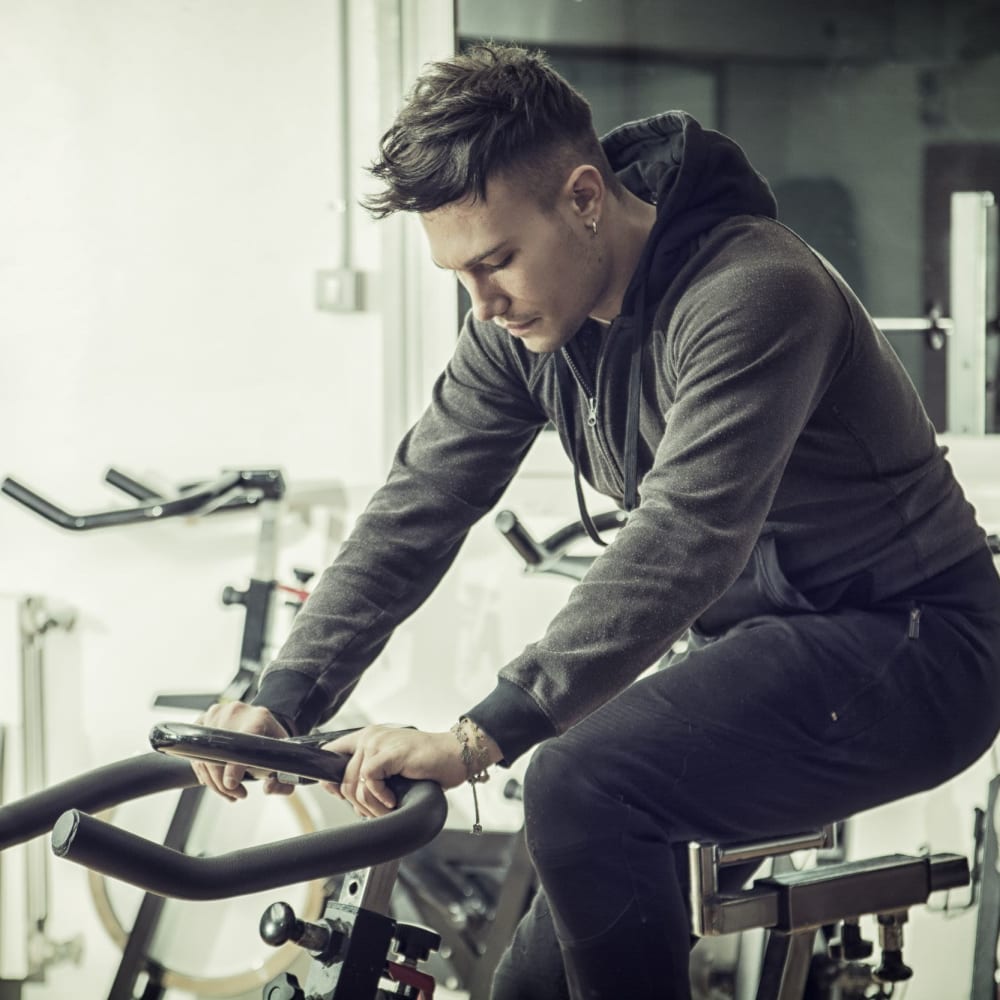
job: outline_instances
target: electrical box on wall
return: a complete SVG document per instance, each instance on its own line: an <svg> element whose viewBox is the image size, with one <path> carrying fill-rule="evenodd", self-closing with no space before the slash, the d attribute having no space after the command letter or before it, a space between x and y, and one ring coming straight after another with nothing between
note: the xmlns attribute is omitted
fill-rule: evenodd
<svg viewBox="0 0 1000 1000"><path fill-rule="evenodd" d="M362 307L361 282L361 272L349 269L317 270L315 281L315 303L318 310L333 312L349 312L360 311Z"/></svg>

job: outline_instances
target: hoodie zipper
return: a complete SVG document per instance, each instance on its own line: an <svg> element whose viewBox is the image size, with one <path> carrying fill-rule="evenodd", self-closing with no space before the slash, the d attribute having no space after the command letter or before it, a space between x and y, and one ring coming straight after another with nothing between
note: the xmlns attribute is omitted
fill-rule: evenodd
<svg viewBox="0 0 1000 1000"><path fill-rule="evenodd" d="M619 490L624 494L624 476L613 459L599 424L597 387L596 381L599 374L607 343L602 343L598 358L595 384L593 388L584 377L571 355L568 345L562 349L567 365L585 396L588 409L587 425L593 429L599 450L607 466L612 472Z"/></svg>

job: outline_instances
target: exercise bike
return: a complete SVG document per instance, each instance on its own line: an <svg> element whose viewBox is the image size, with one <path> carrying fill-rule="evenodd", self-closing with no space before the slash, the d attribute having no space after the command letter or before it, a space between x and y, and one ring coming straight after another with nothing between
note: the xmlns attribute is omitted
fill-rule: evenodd
<svg viewBox="0 0 1000 1000"><path fill-rule="evenodd" d="M297 942L314 958L306 990L287 972L265 986L266 1000L309 1000L430 995L434 982L419 967L438 945L437 933L392 919L388 903L399 862L377 854L347 852L347 872L339 868L338 855L316 857L310 839L344 831L330 831L216 858L191 859L92 819L88 812L162 788L190 787L194 777L186 766L163 785L160 771L138 782L123 772L125 788L110 790L102 784L118 778L105 768L99 792L81 778L55 787L27 827L29 838L56 824L54 841L60 854L112 877L135 884L152 894L191 899L223 898L310 878L342 874L342 889L317 922L302 921L283 904L268 908L262 931L269 944ZM768 957L757 995L762 1000L798 1000L804 995L808 960L819 930L843 922L839 956L852 971L855 993L838 995L863 997L875 978L884 997L910 973L902 960L901 927L909 907L925 902L931 893L969 884L968 862L960 855L896 856L823 867L816 873L769 877L736 894L720 892L719 867L803 848L829 846L829 832L818 831L758 845L692 845L691 866L693 932L712 937L759 926L768 930ZM327 759L315 759L316 744L335 737L328 733L279 742L246 737L234 748L234 734L174 725L153 739L159 750L222 761L304 780L338 780ZM511 514L500 523L533 568L557 572L551 556L562 541L580 534L574 529L537 544ZM885 951L879 970L858 971L871 947L856 933L858 916L879 913ZM0 848L25 840L24 816L10 825L19 804L0 810ZM434 833L391 848L406 854L433 840ZM348 990L343 973L359 962L363 977ZM563 575L577 577L592 560L580 556ZM347 915L371 911L383 919L345 919L337 907L347 906ZM71 819L55 821L68 803L77 804ZM307 766L294 755L311 750L314 758ZM607 527L621 526L621 514L608 515ZM387 874L378 870L383 863L392 865ZM374 863L372 873L359 870Z"/></svg>
<svg viewBox="0 0 1000 1000"><path fill-rule="evenodd" d="M243 765L250 780L272 772L285 782L339 781L347 758L318 748L341 733L322 733L283 741L178 723L155 725L150 741L156 752L96 769L0 809L0 850L51 830L54 854L161 896L193 900L228 898L342 874L341 893L328 900L320 920L302 921L285 902L277 901L266 907L259 926L263 940L276 947L292 941L313 957L304 987L293 973L283 973L263 987L263 1000L432 1000L435 983L421 966L441 943L438 932L420 925L402 923L391 917L389 902L401 858L433 840L443 828L447 809L443 791L433 782L393 781L400 806L387 816L213 857L192 857L113 826L91 814L127 800L195 784L189 758ZM875 913L883 933L883 957L874 979L884 985L904 981L910 973L902 958L901 928L908 909L925 902L931 893L968 884L968 863L962 855L891 856L766 877L734 894L719 891L719 872L723 867L828 844L826 831L756 844L691 844L693 930L699 934L726 934L752 927L768 928L771 943L757 996L763 1000L802 1000L813 939L822 926L844 923L839 945L845 962L857 963L867 952L856 921L860 915ZM871 996L866 986L840 996Z"/></svg>
<svg viewBox="0 0 1000 1000"><path fill-rule="evenodd" d="M329 490L291 495L280 468L244 467L225 470L209 480L191 480L169 488L140 479L112 466L103 478L127 503L95 511L73 512L11 476L1 481L0 491L19 506L64 531L79 534L180 519L253 517L257 525L252 567L245 587L227 586L222 592L223 605L239 607L243 612L236 669L232 676L214 691L158 693L153 702L155 708L200 712L216 701L247 700L254 696L260 673L277 645L282 605L288 605L290 615L305 601L311 572L295 568L294 582L286 583L277 578L283 524L289 507L339 499ZM130 920L122 917L131 901L112 898L107 880L97 873L89 877L89 890L101 925L122 953L106 1000L162 1000L168 989L177 988L200 995L231 996L256 990L265 979L287 966L288 951L269 956L263 968L239 966L228 970L203 969L197 975L175 967L162 955L163 939L158 936L171 919L160 896L144 893ZM165 830L165 844L186 851L204 816L203 788L191 787L182 789ZM285 800L293 827L306 832L315 824L300 797ZM313 886L302 904L315 912L322 906L323 886Z"/></svg>
<svg viewBox="0 0 1000 1000"><path fill-rule="evenodd" d="M288 740L246 736L179 722L155 725L149 739L156 752L101 767L0 809L0 850L51 831L54 854L158 896L190 900L225 899L342 874L340 895L328 900L319 920L302 921L284 901L268 906L261 918L261 937L275 947L294 942L313 956L308 980L303 988L294 973L283 973L263 987L264 1000L386 1000L390 997L431 1000L435 981L420 967L441 940L430 928L398 922L389 915L389 900L400 858L432 840L444 825L447 809L443 792L434 782L393 781L399 807L387 816L210 857L194 857L130 833L91 814L156 792L193 787L196 783L188 758L244 765L250 779L272 772L291 784L341 780L347 758L318 748L340 733L326 733Z"/></svg>

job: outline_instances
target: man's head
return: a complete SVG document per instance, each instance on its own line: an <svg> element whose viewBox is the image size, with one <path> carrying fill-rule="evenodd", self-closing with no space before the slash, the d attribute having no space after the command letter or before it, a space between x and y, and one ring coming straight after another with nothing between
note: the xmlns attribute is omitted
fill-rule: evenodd
<svg viewBox="0 0 1000 1000"><path fill-rule="evenodd" d="M382 137L379 157L370 172L384 184L384 189L366 198L364 204L377 219L398 211L428 213L456 201L485 199L489 180L502 176L535 196L543 207L548 207L557 194L564 174L581 161L595 165L609 190L619 195L621 189L594 131L590 107L586 100L549 66L542 52L484 43L449 60L430 64L417 80L391 128Z"/></svg>
<svg viewBox="0 0 1000 1000"><path fill-rule="evenodd" d="M483 45L450 61L432 64L417 83L381 145L381 158L371 170L387 187L366 204L378 218L399 210L419 213L437 266L454 271L469 293L477 319L497 321L534 352L552 352L566 343L589 315L615 315L624 227L615 226L615 205L624 193L594 132L588 103L545 62L543 55L512 47Z"/></svg>

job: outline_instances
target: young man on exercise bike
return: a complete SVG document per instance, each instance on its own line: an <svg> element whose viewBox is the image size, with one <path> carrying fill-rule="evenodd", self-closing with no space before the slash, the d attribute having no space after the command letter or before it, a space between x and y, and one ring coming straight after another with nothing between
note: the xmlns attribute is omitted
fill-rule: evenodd
<svg viewBox="0 0 1000 1000"><path fill-rule="evenodd" d="M397 626L427 597L453 560L470 526L496 504L542 426L553 421L577 475L632 513L543 635L500 671L497 684L446 733L373 726L334 744L354 756L339 792L365 816L394 807L385 779L397 773L453 787L535 748L525 779L525 830L542 889L498 971L493 996L504 999L689 997L684 847L689 840L739 840L800 831L936 785L965 768L990 746L1000 724L1000 582L973 511L955 481L913 387L883 336L833 267L777 221L773 194L735 143L677 111L625 125L598 141L586 102L534 52L489 45L426 68L385 137L373 173L385 186L368 204L377 217L401 210L419 213L435 263L456 273L474 304L426 412L403 440L388 478L306 604L252 704L214 706L205 723L274 737L307 730L336 711ZM236 769L197 764L200 780L231 799L244 796ZM636 679L690 629L690 652L670 666Z"/></svg>

